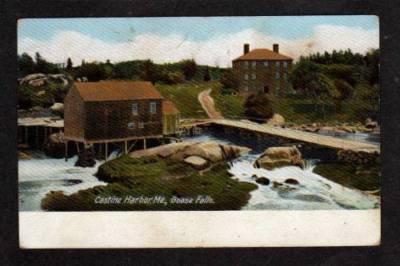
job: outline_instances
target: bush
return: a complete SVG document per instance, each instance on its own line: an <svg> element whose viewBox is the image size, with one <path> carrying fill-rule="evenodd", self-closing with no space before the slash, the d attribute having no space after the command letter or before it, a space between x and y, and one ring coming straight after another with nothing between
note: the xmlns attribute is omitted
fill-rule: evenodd
<svg viewBox="0 0 400 266"><path fill-rule="evenodd" d="M270 100L266 94L262 93L257 93L259 94L253 94L248 97L246 101L244 106L245 108L245 115L249 120L257 122L265 122L272 117L274 113L272 109L272 106Z"/></svg>

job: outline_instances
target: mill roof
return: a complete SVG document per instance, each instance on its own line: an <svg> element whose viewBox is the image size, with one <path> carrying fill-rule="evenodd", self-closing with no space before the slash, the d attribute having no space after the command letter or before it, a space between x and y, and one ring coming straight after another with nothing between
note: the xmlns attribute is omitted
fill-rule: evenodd
<svg viewBox="0 0 400 266"><path fill-rule="evenodd" d="M88 102L111 101L140 100L145 99L162 99L161 95L154 87L151 82L145 81L101 81L97 82L76 82L74 85L80 95L84 101Z"/></svg>

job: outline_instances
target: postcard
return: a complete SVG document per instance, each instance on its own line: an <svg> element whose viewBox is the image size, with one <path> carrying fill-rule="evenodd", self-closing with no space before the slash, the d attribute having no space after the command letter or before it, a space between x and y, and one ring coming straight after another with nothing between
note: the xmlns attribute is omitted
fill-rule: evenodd
<svg viewBox="0 0 400 266"><path fill-rule="evenodd" d="M380 245L381 171L380 149L379 20L377 16L280 16L232 17L160 17L19 19L18 24L18 164L20 244L21 248L112 248L213 247L324 246L350 246Z"/></svg>

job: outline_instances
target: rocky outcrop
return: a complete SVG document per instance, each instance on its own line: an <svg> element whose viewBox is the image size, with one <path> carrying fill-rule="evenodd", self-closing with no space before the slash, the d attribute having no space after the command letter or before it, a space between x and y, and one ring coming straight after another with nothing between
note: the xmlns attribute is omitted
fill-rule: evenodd
<svg viewBox="0 0 400 266"><path fill-rule="evenodd" d="M46 155L55 158L60 158L64 157L65 152L64 139L64 134L62 133L55 133L50 135L44 145L44 151Z"/></svg>
<svg viewBox="0 0 400 266"><path fill-rule="evenodd" d="M273 147L269 148L256 160L255 165L256 167L271 170L277 167L290 166L298 166L302 168L304 167L304 161L299 150L294 146L290 147Z"/></svg>
<svg viewBox="0 0 400 266"><path fill-rule="evenodd" d="M275 113L267 122L268 125L279 126L283 126L285 124L285 120L283 116L279 114Z"/></svg>
<svg viewBox="0 0 400 266"><path fill-rule="evenodd" d="M64 104L62 103L54 103L50 108L50 110L54 113L59 114L63 114L64 110Z"/></svg>
<svg viewBox="0 0 400 266"><path fill-rule="evenodd" d="M151 149L135 151L129 154L133 158L137 158L151 156L157 156L163 158L167 158L174 161L184 162L197 169L203 169L208 166L219 162L228 161L237 158L242 153L248 152L251 150L245 147L230 145L225 145L212 142L181 142L179 143L173 143L156 147Z"/></svg>
<svg viewBox="0 0 400 266"><path fill-rule="evenodd" d="M92 149L88 148L86 148L79 152L78 156L78 160L76 161L75 166L84 167L93 167L96 163L95 158L95 154Z"/></svg>
<svg viewBox="0 0 400 266"><path fill-rule="evenodd" d="M66 87L69 83L71 79L67 76L64 74L53 74L33 73L35 74L30 74L19 80L20 85L27 84L28 84L34 87L40 87L45 85L49 83L50 82L57 82L62 83Z"/></svg>

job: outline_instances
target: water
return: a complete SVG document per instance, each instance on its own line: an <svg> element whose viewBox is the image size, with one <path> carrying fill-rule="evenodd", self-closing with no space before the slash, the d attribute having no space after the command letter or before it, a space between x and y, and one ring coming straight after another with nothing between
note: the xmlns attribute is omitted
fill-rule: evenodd
<svg viewBox="0 0 400 266"><path fill-rule="evenodd" d="M379 207L379 197L372 196L358 190L350 189L329 180L312 172L318 160L308 160L304 170L294 166L278 168L273 170L252 167L254 162L258 156L249 154L238 159L232 162L229 172L241 181L257 184L259 188L251 193L251 197L244 209L263 209L296 210L308 210L347 209L369 209ZM271 183L267 186L255 183L255 177L267 177ZM299 183L298 185L285 184L285 180L290 179L296 179ZM274 182L279 185L273 185Z"/></svg>
<svg viewBox="0 0 400 266"><path fill-rule="evenodd" d="M94 175L102 161L97 161L95 167L91 168L87 168L75 167L74 165L77 159L77 156L70 158L66 163L64 159L53 159L42 156L38 159L24 160L19 160L18 164L19 178L19 209L22 211L36 211L41 210L40 206L41 200L49 191L63 191L66 196L78 191L100 185L105 185L106 183L99 181Z"/></svg>
<svg viewBox="0 0 400 266"><path fill-rule="evenodd" d="M340 132L326 131L320 130L320 131L315 134L317 134L342 138L351 140L358 141L375 144L380 144L380 134L374 133L366 133L360 132L352 133L344 132Z"/></svg>
<svg viewBox="0 0 400 266"><path fill-rule="evenodd" d="M327 179L313 172L314 169L319 160L315 158L306 158L306 166L304 170L298 167L292 166L279 168L272 170L268 170L261 168L255 168L253 165L255 161L270 144L252 139L245 140L236 136L226 136L223 139L219 133L188 138L186 141L212 141L224 144L233 144L246 146L252 148L252 151L231 162L229 171L237 180L255 183L259 188L251 193L251 197L248 203L243 209L264 209L287 210L318 210L341 209L368 209L380 207L380 198L355 189L348 188ZM255 182L256 177L267 177L270 181L270 185L266 186ZM283 183L289 178L297 180L300 185L292 185ZM284 185L273 186L274 182ZM363 139L367 142L367 137Z"/></svg>
<svg viewBox="0 0 400 266"><path fill-rule="evenodd" d="M308 159L306 169L303 170L297 167L285 167L272 170L253 168L253 162L270 144L260 143L252 139L244 139L237 136L223 136L216 134L206 134L201 136L186 138L185 141L212 141L223 144L231 144L247 146L253 149L250 153L244 155L230 163L229 172L236 178L242 181L250 182L258 185L258 189L252 192L249 202L243 209L279 209L302 210L311 209L315 210L330 209L367 209L379 207L379 197L369 195L358 190L347 188L314 173L313 169L318 160ZM42 155L36 159L18 161L19 181L19 206L21 211L41 211L40 204L42 198L50 191L62 191L67 195L92 187L107 184L94 177L98 167L104 161L97 161L95 167L91 168L74 167L77 157L70 158L66 163L64 159L51 159ZM297 180L300 185L292 185L286 184L274 188L273 182L283 183L288 177ZM267 177L272 183L267 186L256 183L254 176ZM108 159L116 158L118 152L114 152Z"/></svg>

